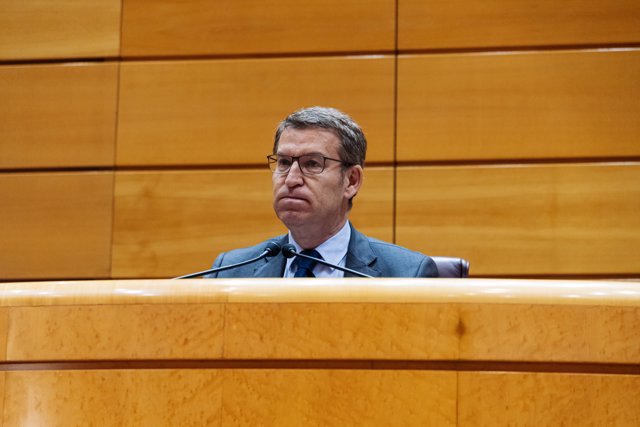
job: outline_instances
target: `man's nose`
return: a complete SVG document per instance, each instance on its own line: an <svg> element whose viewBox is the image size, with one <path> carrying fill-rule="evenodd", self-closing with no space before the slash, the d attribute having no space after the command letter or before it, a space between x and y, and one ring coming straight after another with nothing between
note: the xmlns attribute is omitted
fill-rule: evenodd
<svg viewBox="0 0 640 427"><path fill-rule="evenodd" d="M288 186L299 185L302 181L302 177L303 175L300 166L299 162L296 158L292 164L288 172L286 177L285 182Z"/></svg>

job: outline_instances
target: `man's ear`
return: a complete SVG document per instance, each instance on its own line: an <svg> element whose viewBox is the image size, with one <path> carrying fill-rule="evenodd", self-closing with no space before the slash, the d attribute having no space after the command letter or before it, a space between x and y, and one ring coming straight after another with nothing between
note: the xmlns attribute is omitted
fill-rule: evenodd
<svg viewBox="0 0 640 427"><path fill-rule="evenodd" d="M363 180L363 168L359 165L354 165L349 168L345 175L345 181L346 185L345 190L345 195L346 199L350 199L354 197L358 192L362 184Z"/></svg>

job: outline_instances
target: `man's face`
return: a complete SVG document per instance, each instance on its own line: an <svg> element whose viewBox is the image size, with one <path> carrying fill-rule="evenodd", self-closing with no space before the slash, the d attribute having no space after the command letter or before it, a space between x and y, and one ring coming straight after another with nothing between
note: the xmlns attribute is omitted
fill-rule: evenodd
<svg viewBox="0 0 640 427"><path fill-rule="evenodd" d="M349 172L343 172L341 163L327 159L323 173L315 175L302 175L298 162L294 162L287 174L273 174L274 210L279 218L288 228L294 230L298 226L334 234L346 218L348 210L348 200L356 194L360 182L355 188L350 182ZM300 129L286 128L280 137L276 154L296 157L307 154L318 153L330 158L339 159L339 139L333 132L323 129Z"/></svg>

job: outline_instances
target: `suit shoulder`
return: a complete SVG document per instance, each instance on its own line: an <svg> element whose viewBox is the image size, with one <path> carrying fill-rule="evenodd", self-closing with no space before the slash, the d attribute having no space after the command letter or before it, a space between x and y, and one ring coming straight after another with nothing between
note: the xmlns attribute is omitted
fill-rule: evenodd
<svg viewBox="0 0 640 427"><path fill-rule="evenodd" d="M407 248L387 242L373 238L367 237L372 247L378 254L383 256L386 255L399 256L406 257L425 258L429 258L428 256L419 252L411 250Z"/></svg>
<svg viewBox="0 0 640 427"><path fill-rule="evenodd" d="M438 272L436 264L432 258L422 253L400 246L373 238L368 238L372 251L378 256L377 265L386 275L394 277L438 277Z"/></svg>
<svg viewBox="0 0 640 427"><path fill-rule="evenodd" d="M255 245L247 247L235 249L220 254L217 259L215 264L222 265L234 264L261 255L269 242L277 242L282 244L285 236L280 236L263 241Z"/></svg>

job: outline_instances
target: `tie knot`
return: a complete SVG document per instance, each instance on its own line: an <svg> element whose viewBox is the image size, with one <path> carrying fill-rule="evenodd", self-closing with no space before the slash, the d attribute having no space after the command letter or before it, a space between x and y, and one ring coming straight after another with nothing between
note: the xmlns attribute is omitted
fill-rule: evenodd
<svg viewBox="0 0 640 427"><path fill-rule="evenodd" d="M294 260L297 267L294 277L315 277L312 271L317 263L317 261L301 257L298 257ZM316 258L322 258L320 254L315 250L302 250L301 254L309 256Z"/></svg>
<svg viewBox="0 0 640 427"><path fill-rule="evenodd" d="M314 249L309 250L308 248L307 250L303 250L301 253L305 255L317 258L322 258L320 254Z"/></svg>

